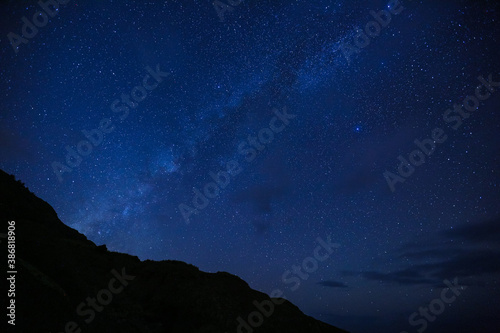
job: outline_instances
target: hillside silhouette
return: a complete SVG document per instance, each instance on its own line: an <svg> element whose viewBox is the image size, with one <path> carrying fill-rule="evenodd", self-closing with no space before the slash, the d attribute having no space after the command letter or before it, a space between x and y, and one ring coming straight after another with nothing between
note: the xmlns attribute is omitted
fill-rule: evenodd
<svg viewBox="0 0 500 333"><path fill-rule="evenodd" d="M265 294L251 289L245 281L226 272L208 273L200 271L197 267L180 261L142 261L131 255L108 251L105 245L98 246L77 231L67 226L60 221L55 210L47 203L32 193L16 178L0 170L0 217L3 227L0 233L6 233L6 221L15 221L16 249L16 309L15 332L173 332L223 333L227 332L258 333L302 332L307 333L337 333L346 332L305 315L293 304L283 299L271 299ZM257 305L262 310L251 319L257 324L262 316L262 323L254 328L248 324L248 315L257 310ZM6 253L6 241L3 237L1 245L2 253ZM238 323L237 317L243 318L246 324ZM3 308L7 308L7 301L3 301Z"/></svg>

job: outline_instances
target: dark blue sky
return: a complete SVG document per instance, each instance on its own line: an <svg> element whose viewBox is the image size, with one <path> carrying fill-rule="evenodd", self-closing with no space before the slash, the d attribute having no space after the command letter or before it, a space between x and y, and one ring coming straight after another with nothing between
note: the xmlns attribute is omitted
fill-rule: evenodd
<svg viewBox="0 0 500 333"><path fill-rule="evenodd" d="M244 1L220 17L210 1L69 1L44 17L35 17L41 26L23 30L23 16L32 24L34 14L42 9L35 1L3 3L0 42L0 167L25 182L29 189L52 205L63 222L111 250L129 253L144 259L187 261L208 272L227 271L243 278L251 287L268 293L277 288L308 315L354 332L418 332L407 322L411 314L440 296L445 278L469 287L429 325L426 332L456 332L456 327L484 332L498 324L500 255L500 133L499 4L494 1L406 1L388 6L388 1ZM282 274L314 253L318 238L328 239L340 245L294 292ZM356 34L382 10L392 12L391 19L379 16L380 24L369 24L371 37ZM209 184L206 190L219 192L215 198L200 199L199 195L220 171L221 190ZM399 156L418 165L410 176L398 174ZM482 96L476 111L473 98L464 103L466 96ZM393 192L383 175L392 172ZM428 144L419 154L415 139ZM479 76L492 83L485 87Z"/></svg>

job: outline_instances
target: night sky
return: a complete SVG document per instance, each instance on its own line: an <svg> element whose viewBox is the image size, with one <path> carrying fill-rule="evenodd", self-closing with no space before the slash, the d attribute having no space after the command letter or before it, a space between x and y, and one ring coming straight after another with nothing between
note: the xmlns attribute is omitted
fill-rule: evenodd
<svg viewBox="0 0 500 333"><path fill-rule="evenodd" d="M498 332L500 301L500 48L499 3L495 1L347 1L321 0L231 1L221 0L215 8L211 1L66 1L57 8L47 7L49 14L35 15L42 8L34 1L12 1L1 4L0 67L0 168L22 180L32 192L52 205L64 223L111 250L137 255L141 259L186 261L208 272L226 271L241 277L253 288L270 294L276 288L308 315L353 332L416 332L426 324L428 332ZM447 280L463 285L441 314L411 325L408 317L440 297ZM312 257L319 238L341 245L298 283L293 267ZM40 27L32 26L34 13Z"/></svg>

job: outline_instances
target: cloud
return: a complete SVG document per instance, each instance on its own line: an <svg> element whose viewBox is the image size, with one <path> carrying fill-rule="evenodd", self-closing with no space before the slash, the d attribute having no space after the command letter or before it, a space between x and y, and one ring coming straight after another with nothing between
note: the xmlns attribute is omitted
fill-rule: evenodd
<svg viewBox="0 0 500 333"><path fill-rule="evenodd" d="M408 251L403 253L399 255L399 258L410 259L415 259L417 260L422 259L426 260L433 259L439 259L452 257L457 255L462 254L468 253L468 251L464 249L452 248L448 249L442 248L432 248L434 249L429 249L417 251L411 252L413 251ZM422 246L418 247L421 248Z"/></svg>
<svg viewBox="0 0 500 333"><path fill-rule="evenodd" d="M444 236L455 237L460 238L469 242L478 243L487 241L491 241L500 244L500 219L499 217L492 219L485 222L477 223L470 223L466 225L463 225L455 229L444 232Z"/></svg>
<svg viewBox="0 0 500 333"><path fill-rule="evenodd" d="M481 276L500 272L500 265L497 264L500 262L500 252L496 251L480 250L472 250L468 253L458 255L454 258L435 263L418 265L417 264L416 269L429 275L440 279L444 279L456 276L461 277Z"/></svg>
<svg viewBox="0 0 500 333"><path fill-rule="evenodd" d="M441 281L454 277L464 278L477 277L492 274L500 273L500 267L498 264L500 261L500 252L480 251L473 251L466 254L461 254L454 258L433 263L415 265L410 268L388 273L373 271L367 271L355 273L350 272L344 273L348 275L359 275L367 280L376 281L397 283L403 285L440 285Z"/></svg>
<svg viewBox="0 0 500 333"><path fill-rule="evenodd" d="M472 223L439 233L437 241L431 238L416 247L412 244L404 246L400 251L405 251L398 256L418 262L413 266L392 272L369 271L353 272L344 272L344 275L355 275L360 276L367 280L388 282L409 285L429 285L440 286L443 280L457 277L462 279L467 278L477 279L486 276L500 273L500 248L485 245L484 242L488 241L498 243L500 239L500 219L496 218L485 222L477 223ZM478 281L471 281L472 285L483 285ZM456 238L460 238L461 242L456 242Z"/></svg>
<svg viewBox="0 0 500 333"><path fill-rule="evenodd" d="M316 284L318 284L325 287L338 288L348 288L348 287L345 283L336 281L328 280L326 281L321 281Z"/></svg>
<svg viewBox="0 0 500 333"><path fill-rule="evenodd" d="M424 272L418 271L418 269L413 268L411 269L406 269L390 273L383 273L372 271L361 272L361 276L368 280L388 282L392 282L400 284L410 285L431 284L438 283L439 280L423 277Z"/></svg>

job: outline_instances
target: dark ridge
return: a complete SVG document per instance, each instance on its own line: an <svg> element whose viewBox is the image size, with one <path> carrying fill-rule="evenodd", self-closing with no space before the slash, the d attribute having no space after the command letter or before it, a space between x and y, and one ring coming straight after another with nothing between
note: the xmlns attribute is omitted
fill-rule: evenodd
<svg viewBox="0 0 500 333"><path fill-rule="evenodd" d="M265 294L251 289L245 281L227 272L205 273L194 266L180 261L141 261L135 256L108 251L105 245L97 246L82 234L62 223L54 210L48 203L37 197L11 175L0 170L0 216L3 226L0 233L7 233L6 221L15 221L16 251L16 318L15 332L136 332L223 333L227 332L258 333L302 332L307 333L337 333L346 332L305 315L294 305L284 299L271 299ZM248 319L248 314L256 310L254 302L284 302L275 306L272 315L265 317L262 325L252 330L244 329L238 330L238 316ZM93 298L100 296L102 301L107 301L106 294L113 296L109 303L94 311L87 301L88 297ZM121 284L115 275L131 276ZM2 253L6 253L6 240L2 238ZM110 282L116 292L110 293ZM7 299L1 305L7 307ZM76 310L80 306L80 315Z"/></svg>

